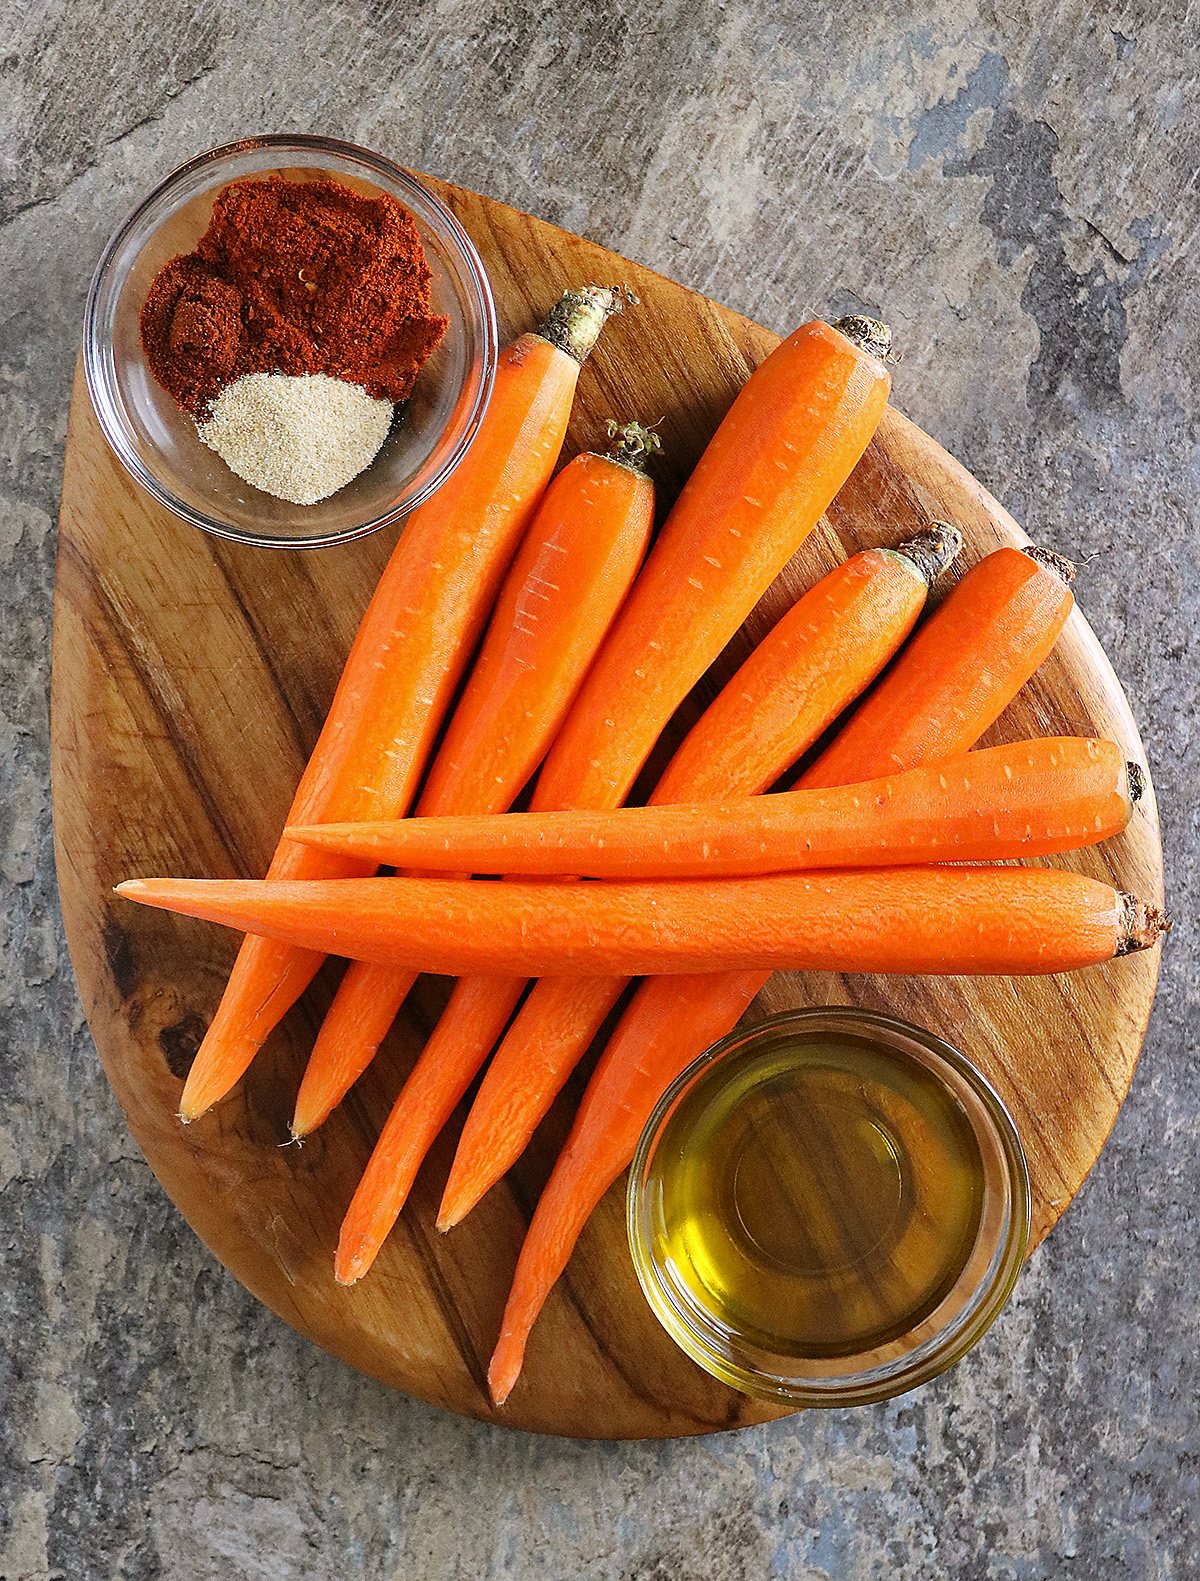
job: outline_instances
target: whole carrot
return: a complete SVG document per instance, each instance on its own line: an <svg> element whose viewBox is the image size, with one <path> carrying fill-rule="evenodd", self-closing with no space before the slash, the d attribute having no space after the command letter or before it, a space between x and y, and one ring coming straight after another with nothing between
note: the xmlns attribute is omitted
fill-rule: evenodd
<svg viewBox="0 0 1200 1581"><path fill-rule="evenodd" d="M651 798L653 806L755 795L771 784L874 679L913 627L931 585L962 546L957 528L938 522L895 550L872 549L856 554L802 596L740 668L677 751ZM445 1231L458 1222L515 1161L626 986L627 978L613 977L586 981L551 979L536 984L493 1059L463 1129L439 1211L438 1226Z"/></svg>
<svg viewBox="0 0 1200 1581"><path fill-rule="evenodd" d="M426 1154L511 1017L524 986L521 979L498 981L487 976L467 976L457 981L446 1008L398 1096L343 1220L335 1260L335 1276L339 1283L351 1284L367 1272L400 1212Z"/></svg>
<svg viewBox="0 0 1200 1581"><path fill-rule="evenodd" d="M544 975L694 973L774 969L938 975L1052 973L1104 961L1152 943L1160 930L1149 909L1092 879L1058 869L966 866L897 868L733 879L551 885L533 882L487 883L401 877L310 881L145 879L125 882L116 891L127 899L217 922L305 948L449 975L496 972Z"/></svg>
<svg viewBox="0 0 1200 1581"><path fill-rule="evenodd" d="M439 492L410 515L360 626L325 724L293 800L289 822L395 816L407 808L446 708L482 630L507 565L553 470L562 443L580 366L617 301L615 292L590 288L565 294L538 334L522 336L502 354L487 412L471 448ZM250 1064L263 1041L310 982L320 964L320 954L250 937L245 941L184 1087L179 1116L191 1121L230 1090ZM364 872L363 865L282 842L267 871L271 879L332 877Z"/></svg>
<svg viewBox="0 0 1200 1581"><path fill-rule="evenodd" d="M844 784L958 756L974 745L1050 651L1071 609L1071 564L1046 551L1004 549L985 557L958 584L801 782L804 786ZM659 1095L690 1061L731 1030L770 974L755 972L701 975L681 981L658 977L641 984L596 1068L567 1145L541 1198L520 1255L489 1377L497 1400L505 1398L519 1374L528 1334L593 1207L629 1162L637 1136ZM841 743L853 731L853 752Z"/></svg>
<svg viewBox="0 0 1200 1581"><path fill-rule="evenodd" d="M991 862L1075 849L1097 843L1126 827L1140 780L1137 765L1127 765L1116 743L1088 738L1050 737L998 746L939 765L843 787L814 788L720 803L625 808L603 813L522 813L491 817L418 818L377 824L317 826L289 831L289 836L348 856L453 872L461 869L532 876L584 875L622 880L752 876L789 871L957 862Z"/></svg>
<svg viewBox="0 0 1200 1581"><path fill-rule="evenodd" d="M971 749L1050 653L1074 604L1069 585L1075 568L1060 556L1033 546L1024 551L1004 546L977 563L912 638L894 664L862 702L826 750L798 782L802 786L829 786L890 774L919 764L946 760Z"/></svg>
<svg viewBox="0 0 1200 1581"><path fill-rule="evenodd" d="M866 449L886 405L891 379L875 352L890 346L890 331L869 321L847 319L842 330L815 321L789 335L752 374L702 456L674 506L641 575L542 768L533 805L539 810L613 807L623 802L655 742L676 709L818 521Z"/></svg>
<svg viewBox="0 0 1200 1581"><path fill-rule="evenodd" d="M566 466L548 487L505 580L478 657L433 764L417 809L419 814L490 813L506 808L538 766L641 565L653 522L655 488L643 469L646 456L659 441L635 423L620 431L611 456L583 453ZM292 1125L293 1136L302 1137L320 1125L373 1058L412 983L414 974L362 963L351 964L324 1020L301 1084ZM427 1109L420 1123L398 1099L396 1124L421 1123L426 1130L434 1118Z"/></svg>
<svg viewBox="0 0 1200 1581"><path fill-rule="evenodd" d="M735 401L682 491L542 770L532 803L535 810L615 807L624 800L666 722L809 533L866 448L886 404L891 382L881 359L890 347L890 331L870 320L853 319L836 326L808 323L784 340L754 373ZM483 1016L484 991L468 996L475 1011L471 1028L456 1025L454 1000L433 1039L438 1048L455 1047L481 1065L493 1046L480 1039L499 1036L525 985L495 982L493 1015ZM585 1015L573 1024L587 1031Z"/></svg>

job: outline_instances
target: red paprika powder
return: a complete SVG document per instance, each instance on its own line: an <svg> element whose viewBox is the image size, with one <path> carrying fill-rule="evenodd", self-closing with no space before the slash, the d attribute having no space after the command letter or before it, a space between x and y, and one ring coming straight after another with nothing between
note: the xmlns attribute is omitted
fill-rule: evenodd
<svg viewBox="0 0 1200 1581"><path fill-rule="evenodd" d="M443 338L449 321L431 311L429 266L414 221L391 196L363 197L335 180L296 182L274 176L231 183L218 195L209 226L194 252L174 258L156 275L140 314L141 341L153 374L184 409L202 419L221 388L247 373L326 374L363 386L372 397L397 402L409 396L420 369Z"/></svg>

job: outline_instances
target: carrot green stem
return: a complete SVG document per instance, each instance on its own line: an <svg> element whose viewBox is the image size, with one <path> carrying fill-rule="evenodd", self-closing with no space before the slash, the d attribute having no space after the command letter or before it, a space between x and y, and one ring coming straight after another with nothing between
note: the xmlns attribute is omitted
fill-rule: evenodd
<svg viewBox="0 0 1200 1581"><path fill-rule="evenodd" d="M1172 919L1166 911L1142 901L1132 894L1121 892L1118 897L1119 908L1117 956L1123 956L1152 947L1163 935L1172 930Z"/></svg>

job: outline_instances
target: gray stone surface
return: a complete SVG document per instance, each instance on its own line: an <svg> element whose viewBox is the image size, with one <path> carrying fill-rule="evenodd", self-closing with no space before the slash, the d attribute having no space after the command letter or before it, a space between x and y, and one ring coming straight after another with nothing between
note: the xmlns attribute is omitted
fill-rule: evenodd
<svg viewBox="0 0 1200 1581"><path fill-rule="evenodd" d="M1197 875L1197 438L1200 103L1195 20L1153 0L1103 12L1079 0L808 6L753 0L623 0L623 4L351 0L215 7L184 0L9 0L0 18L0 1122L0 1578L576 1577L669 1581L787 1577L1182 1578L1200 1573L1197 1385ZM1164 811L1169 899L1179 919L1136 1083L1097 1168L983 1345L952 1373L900 1401L694 1442L625 1446L546 1441L485 1428L391 1394L309 1347L244 1293L185 1228L131 1143L83 1023L58 914L51 847L47 700L56 506L72 369L88 273L116 219L150 184L186 155L235 135L272 128L341 134L585 233L779 328L858 304L885 309L905 350L895 400L972 469L1040 540L1090 562L1077 587L1139 717Z"/></svg>

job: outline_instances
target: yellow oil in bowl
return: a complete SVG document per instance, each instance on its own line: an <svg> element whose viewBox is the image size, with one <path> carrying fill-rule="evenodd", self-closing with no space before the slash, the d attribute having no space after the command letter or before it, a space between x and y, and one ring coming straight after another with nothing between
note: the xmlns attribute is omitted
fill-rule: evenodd
<svg viewBox="0 0 1200 1581"><path fill-rule="evenodd" d="M960 1056L914 1028L856 1011L795 1012L734 1036L681 1077L648 1129L631 1180L630 1211L635 1260L650 1301L675 1337L712 1371L746 1390L792 1398L796 1388L838 1395L867 1373L876 1399L912 1365L954 1360L964 1327L976 1338L984 1309L990 1322L998 1284L1010 1288L1028 1232L1028 1180L1015 1129L995 1094Z"/></svg>

